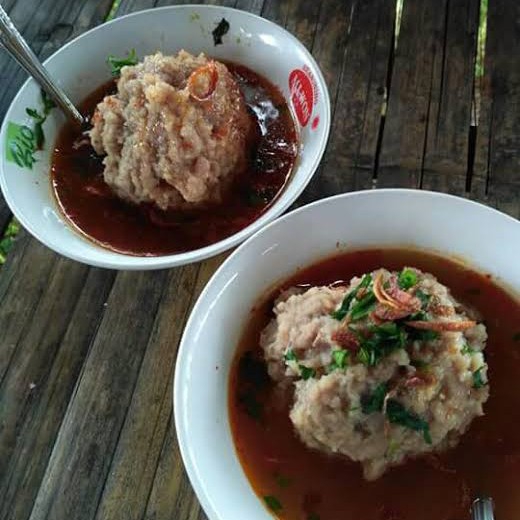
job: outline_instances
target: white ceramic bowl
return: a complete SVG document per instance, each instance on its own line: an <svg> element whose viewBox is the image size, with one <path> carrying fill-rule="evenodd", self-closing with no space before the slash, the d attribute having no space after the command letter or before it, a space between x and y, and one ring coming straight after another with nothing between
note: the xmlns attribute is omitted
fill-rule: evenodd
<svg viewBox="0 0 520 520"><path fill-rule="evenodd" d="M507 282L508 286L520 294L520 222L485 206L463 199L437 193L407 190L375 190L341 195L313 203L289 214L266 227L248 240L226 260L205 288L193 310L183 336L177 361L174 385L174 408L177 433L183 459L190 479L203 508L211 520L267 520L272 518L252 490L236 455L228 419L228 381L231 363L245 323L254 304L270 287L294 273L298 268L307 266L322 258L345 250L384 246L412 246L464 258L473 266Z"/></svg>
<svg viewBox="0 0 520 520"><path fill-rule="evenodd" d="M45 150L37 153L37 161L32 170L23 169L7 159L6 141L9 122L27 124L30 120L25 112L26 107L40 107L39 87L31 80L26 82L14 100L5 117L0 134L0 185L5 198L12 211L26 229L47 246L64 255L87 264L120 269L156 269L189 263L213 256L236 245L287 209L301 193L315 172L324 151L330 127L330 103L326 84L314 59L297 39L280 27L260 17L241 11L222 7L193 5L160 8L139 12L120 18L89 31L67 44L45 62L47 69L75 102L79 102L99 86L110 79L110 71L106 63L107 54L123 56L133 48L140 57L158 51L173 53L183 48L193 53L204 52L216 58L231 60L247 66L268 78L279 87L290 102L295 118L299 113L301 150L289 183L270 209L245 229L215 244L190 252L158 257L137 257L116 253L95 245L73 230L59 210L50 188L49 176L50 156L57 132L65 120L57 109L53 110L44 127L46 142ZM230 28L221 45L214 46L211 32L223 17L229 22Z"/></svg>

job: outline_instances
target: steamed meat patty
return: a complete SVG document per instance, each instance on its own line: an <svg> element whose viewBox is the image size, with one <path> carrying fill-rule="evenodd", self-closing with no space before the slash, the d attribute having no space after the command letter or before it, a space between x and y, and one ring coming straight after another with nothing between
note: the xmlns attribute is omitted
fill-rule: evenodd
<svg viewBox="0 0 520 520"><path fill-rule="evenodd" d="M343 455L362 464L365 478L371 480L379 477L390 467L401 463L408 458L454 446L475 417L483 414L483 403L488 399L487 368L483 354L487 337L485 326L478 324L474 310L463 308L432 275L407 267L400 274L381 269L352 280L348 287L314 287L306 290L294 288L282 294L274 304L275 317L262 333L261 342L270 376L281 385L294 387L294 402L289 415L299 437L309 447L333 454Z"/></svg>
<svg viewBox="0 0 520 520"><path fill-rule="evenodd" d="M247 142L250 126L250 120L243 97L236 82L224 64L210 59L204 55L194 56L181 50L176 56L165 56L160 53L145 57L142 63L132 66L123 67L117 85L117 93L106 97L98 106L93 118L93 127L90 134L92 144L97 154L104 155L104 180L118 196L134 203L153 203L162 209L191 209L219 202L235 178L245 166Z"/></svg>

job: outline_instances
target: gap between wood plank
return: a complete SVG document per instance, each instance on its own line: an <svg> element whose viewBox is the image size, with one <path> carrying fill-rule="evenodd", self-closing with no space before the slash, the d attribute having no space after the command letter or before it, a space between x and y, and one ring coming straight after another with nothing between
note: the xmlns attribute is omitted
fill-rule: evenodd
<svg viewBox="0 0 520 520"><path fill-rule="evenodd" d="M390 95L395 56L396 49L398 44L398 37L401 20L400 13L398 12L400 6L402 12L404 2L396 1L396 13L394 23L394 29L390 46L388 58L387 72L385 86L385 98L381 110L381 117L378 132L374 163L372 179L373 179L373 186L374 190L377 186L378 173L383 140L386 117Z"/></svg>

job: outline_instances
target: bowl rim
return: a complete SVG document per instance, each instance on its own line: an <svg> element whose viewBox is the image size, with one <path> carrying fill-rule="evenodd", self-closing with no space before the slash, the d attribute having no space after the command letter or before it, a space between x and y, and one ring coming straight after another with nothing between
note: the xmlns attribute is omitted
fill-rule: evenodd
<svg viewBox="0 0 520 520"><path fill-rule="evenodd" d="M80 34L59 48L44 61L44 65L71 46L76 45L80 40L103 27L119 23L123 20L154 12L196 9L201 11L232 12L258 22L273 26L278 30L301 51L313 68L315 79L323 96L324 108L321 121L324 126L324 132L316 152L310 161L307 173L290 197L285 200L283 204L278 204L291 183L291 177L271 206L259 217L246 227L220 241L191 251L159 256L138 256L116 252L102 246L91 240L75 228L58 209L65 225L75 234L101 252L99 258L87 259L70 248L64 247L60 241L50 243L45 233L41 233L37 227L32 225L19 211L7 186L4 167L5 137L10 114L29 84L34 81L31 77L27 78L9 105L0 128L0 188L5 201L13 215L32 236L47 247L65 257L91 266L121 270L151 270L174 267L198 262L213 257L238 245L276 219L298 199L316 173L324 155L331 131L331 105L328 87L320 67L310 52L300 40L281 25L253 13L232 7L200 4L184 4L145 9L124 15L102 23ZM109 253L116 256L112 258L102 258L103 253Z"/></svg>
<svg viewBox="0 0 520 520"><path fill-rule="evenodd" d="M381 196L392 194L422 198L448 199L455 203L464 206L472 206L491 215L515 224L520 227L520 221L511 216L480 202L447 193L407 188L385 188L383 189L370 189L338 194L318 200L289 212L280 218L273 221L252 235L225 259L206 284L197 299L186 322L178 348L172 387L173 398L172 400L175 431L182 460L191 485L195 492L197 499L210 520L222 520L213 507L208 490L202 477L196 469L189 445L188 424L182 416L183 405L182 401L186 391L183 387L184 379L188 366L189 346L197 321L202 313L209 293L227 268L256 240L260 237L271 232L272 228L279 226L284 226L287 221L298 217L300 213L308 211L319 206L326 205L340 199L348 200L354 197ZM224 427L229 427L229 417L225 416ZM229 377L225 378L227 385ZM225 394L228 395L228 387Z"/></svg>

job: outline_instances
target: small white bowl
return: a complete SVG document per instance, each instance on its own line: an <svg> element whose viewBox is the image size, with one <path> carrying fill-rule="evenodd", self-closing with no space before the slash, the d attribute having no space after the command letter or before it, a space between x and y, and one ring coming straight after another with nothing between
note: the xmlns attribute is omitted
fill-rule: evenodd
<svg viewBox="0 0 520 520"><path fill-rule="evenodd" d="M470 265L501 280L520 294L520 222L490 208L464 199L437 193L407 190L374 190L341 195L313 203L289 214L266 227L249 239L226 260L207 285L194 307L183 336L177 360L174 385L174 408L176 429L182 455L190 480L209 520L268 520L272 518L252 489L238 460L231 435L228 413L228 382L232 360L244 326L255 303L273 285L287 278L299 268L308 266L320 259L343 251L370 247L411 246L467 259Z"/></svg>
<svg viewBox="0 0 520 520"><path fill-rule="evenodd" d="M296 200L313 176L325 149L330 127L330 101L326 85L318 66L308 51L294 36L275 24L255 15L230 8L200 5L186 5L147 10L116 19L87 32L64 46L45 62L45 66L76 104L111 77L106 61L107 55L123 56L133 48L139 57L156 52L173 53L183 48L193 53L204 52L218 59L230 60L244 65L265 76L281 89L299 122L300 153L288 184L272 206L257 220L241 231L212 245L189 252L157 257L138 257L116 253L90 242L74 230L60 211L52 193L49 179L51 154L57 133L65 120L57 108L52 111L44 126L46 141L44 150L36 154L37 161L31 170L21 168L7 159L7 135L9 123L27 124L30 120L25 111L26 107L40 107L39 88L33 80L28 80L13 101L5 117L0 134L0 185L5 198L13 213L27 230L47 246L68 257L92 265L120 269L158 269L194 262L213 256L236 245L278 216ZM223 17L229 22L230 28L221 45L214 46L212 31Z"/></svg>

